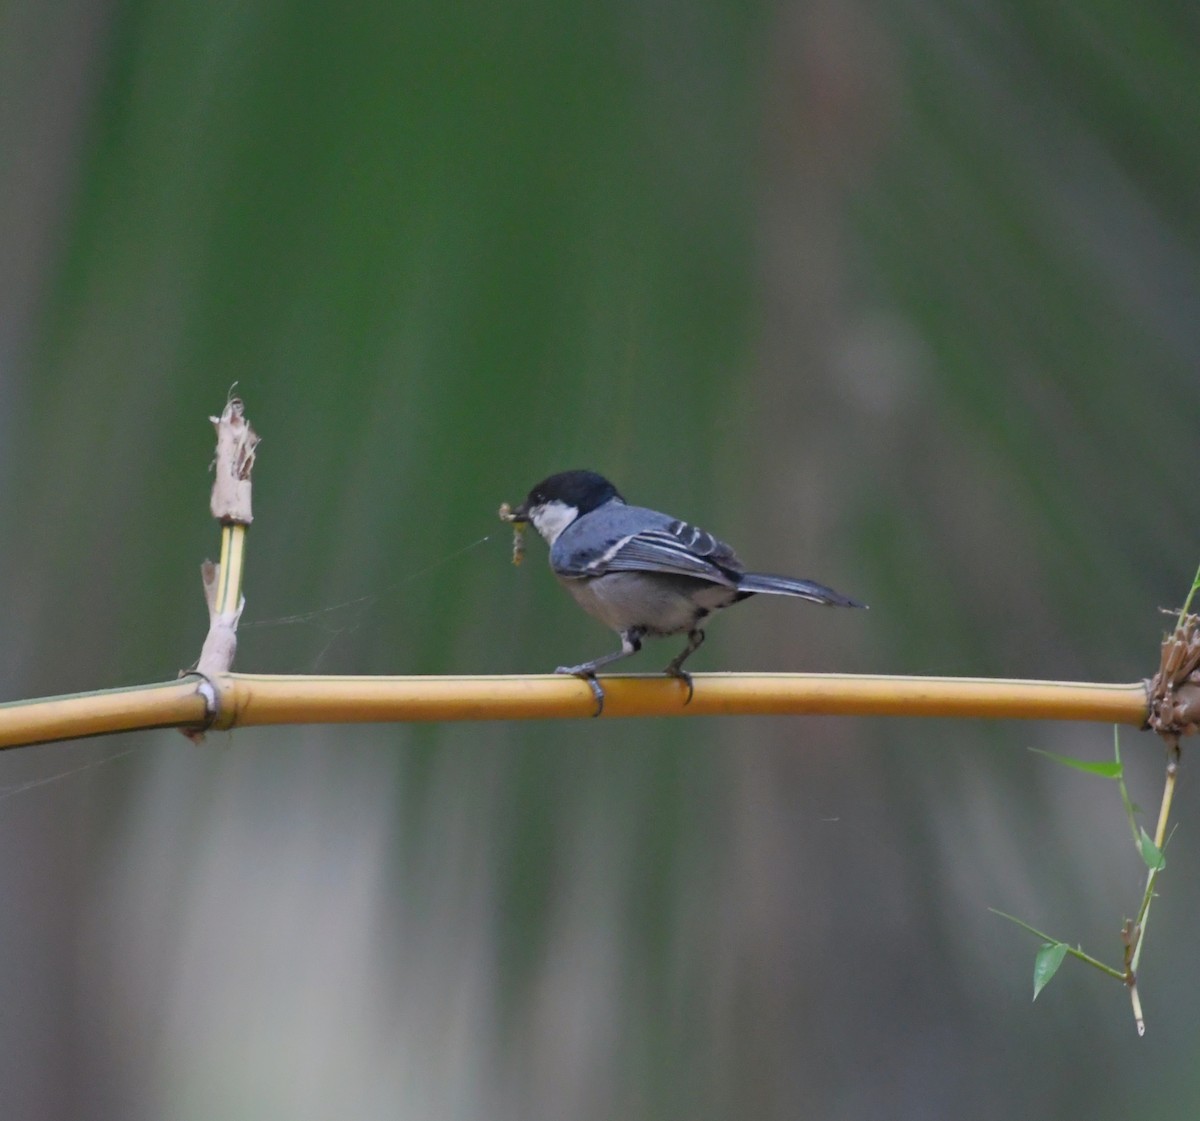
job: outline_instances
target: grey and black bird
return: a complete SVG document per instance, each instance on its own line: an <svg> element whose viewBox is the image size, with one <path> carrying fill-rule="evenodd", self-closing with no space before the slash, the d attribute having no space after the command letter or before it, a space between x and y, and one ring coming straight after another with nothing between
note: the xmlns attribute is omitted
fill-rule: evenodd
<svg viewBox="0 0 1200 1121"><path fill-rule="evenodd" d="M532 524L550 547L549 563L556 577L584 610L619 633L622 648L579 665L558 667L557 672L587 679L597 700L597 716L603 708L604 693L595 676L599 669L640 650L644 637L687 634L687 644L663 671L687 683L690 702L693 682L681 665L704 641L703 621L714 612L757 594L790 596L825 605L860 608L866 605L814 581L747 571L731 547L708 532L659 511L628 505L614 485L601 475L588 470L572 470L550 476L532 488L524 501L505 515L513 522Z"/></svg>

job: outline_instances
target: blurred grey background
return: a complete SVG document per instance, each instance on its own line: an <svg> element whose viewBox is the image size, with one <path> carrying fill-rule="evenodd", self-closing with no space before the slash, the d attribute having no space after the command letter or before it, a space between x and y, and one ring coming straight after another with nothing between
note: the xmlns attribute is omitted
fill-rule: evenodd
<svg viewBox="0 0 1200 1121"><path fill-rule="evenodd" d="M1200 19L1193 4L567 2L315 5L251 0L11 0L0 9L0 584L3 699L167 679L197 656L206 623L197 565L218 547L207 509L213 414L235 380L262 439L248 565L248 625L376 596L283 625L246 627L241 670L400 673L543 671L608 650L613 639L553 586L537 541L518 570L494 511L552 470L587 465L608 473L632 499L689 517L733 540L752 565L818 578L872 603L870 614L751 602L717 621L694 669L873 671L1132 680L1152 673L1167 608L1181 602L1198 559ZM245 730L195 746L168 732L9 752L0 757L0 1086L10 1119L404 1118L439 1119L1092 1117L1196 1115L1200 1006L1190 953L1200 911L1190 759L1141 975L1150 1033L1139 1042L1122 988L1074 963L1031 1005L1032 939L987 912L995 905L1118 963L1120 921L1138 905L1143 874L1112 785L1052 766L1028 746L1103 760L1113 743L1105 726L761 719ZM1159 743L1127 733L1131 789L1152 818L1162 778ZM657 670L673 647L658 645L630 668Z"/></svg>

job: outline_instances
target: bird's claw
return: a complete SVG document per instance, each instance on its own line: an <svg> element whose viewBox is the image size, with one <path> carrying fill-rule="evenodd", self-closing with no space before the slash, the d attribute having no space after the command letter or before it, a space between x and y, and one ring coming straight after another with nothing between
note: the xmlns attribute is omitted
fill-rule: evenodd
<svg viewBox="0 0 1200 1121"><path fill-rule="evenodd" d="M604 690L599 683L594 671L581 666L568 667L560 666L554 671L558 674L575 676L580 678L588 684L596 701L596 709L593 714L593 718L599 717L603 712L605 696Z"/></svg>
<svg viewBox="0 0 1200 1121"><path fill-rule="evenodd" d="M683 670L677 665L672 664L667 666L664 672L668 675L681 681L687 686L687 696L684 702L685 707L691 703L694 693L694 688L692 676L689 672Z"/></svg>

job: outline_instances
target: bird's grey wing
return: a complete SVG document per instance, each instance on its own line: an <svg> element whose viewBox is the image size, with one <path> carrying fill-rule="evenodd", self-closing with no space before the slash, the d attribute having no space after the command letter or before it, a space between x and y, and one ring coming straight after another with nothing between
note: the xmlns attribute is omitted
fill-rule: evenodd
<svg viewBox="0 0 1200 1121"><path fill-rule="evenodd" d="M640 571L666 573L693 577L726 586L736 586L742 566L734 551L726 544L708 532L678 520L672 520L660 515L659 526L624 533L616 532L606 538L602 545L585 550L577 549L555 559L555 569L563 576L598 576L609 572Z"/></svg>

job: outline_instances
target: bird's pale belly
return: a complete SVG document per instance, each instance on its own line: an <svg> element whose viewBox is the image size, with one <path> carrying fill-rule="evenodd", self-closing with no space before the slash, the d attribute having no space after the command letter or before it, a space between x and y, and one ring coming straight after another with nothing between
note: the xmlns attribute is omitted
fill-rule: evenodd
<svg viewBox="0 0 1200 1121"><path fill-rule="evenodd" d="M619 572L589 579L558 578L562 584L585 611L618 632L638 627L651 634L667 635L689 631L712 611L728 606L738 597L735 589L688 577L659 574L650 577L638 572Z"/></svg>

